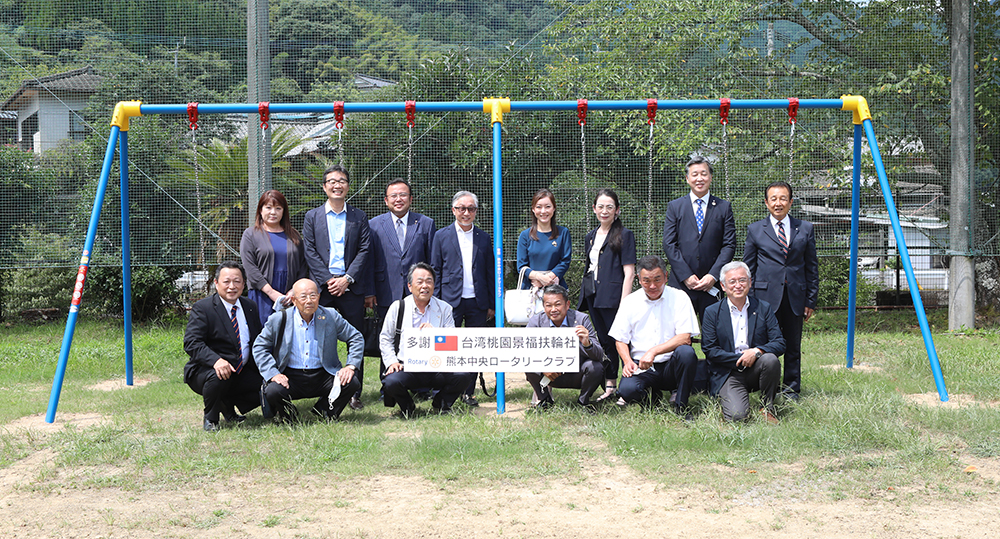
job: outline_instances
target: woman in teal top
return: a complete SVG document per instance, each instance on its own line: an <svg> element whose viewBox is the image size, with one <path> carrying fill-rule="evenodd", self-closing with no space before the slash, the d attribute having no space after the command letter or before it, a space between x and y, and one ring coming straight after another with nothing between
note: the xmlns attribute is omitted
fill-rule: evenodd
<svg viewBox="0 0 1000 539"><path fill-rule="evenodd" d="M543 287L552 284L559 284L566 288L565 275L570 266L572 247L570 232L566 227L558 226L556 220L557 209L555 195L548 189L542 188L532 198L530 215L531 227L520 233L517 246L517 265L519 273L525 267L529 268L523 287L527 288L531 286Z"/></svg>

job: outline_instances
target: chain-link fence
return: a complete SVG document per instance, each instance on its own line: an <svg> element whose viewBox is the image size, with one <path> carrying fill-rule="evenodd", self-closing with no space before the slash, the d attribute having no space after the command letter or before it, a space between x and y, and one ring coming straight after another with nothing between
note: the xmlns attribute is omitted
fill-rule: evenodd
<svg viewBox="0 0 1000 539"><path fill-rule="evenodd" d="M892 0L642 2L591 1L406 2L284 0L270 3L271 102L477 101L492 95L518 100L756 98L866 96L917 277L923 289L947 289L950 197L950 2ZM245 102L247 94L246 6L237 2L149 1L139 13L120 1L4 2L0 34L2 164L0 268L76 267L83 244L115 102L138 99L146 103ZM596 225L590 200L596 188L613 186L622 197L624 224L636 233L640 254L659 254L665 204L687 192L683 167L690 154L704 154L714 161L713 194L734 202L740 257L747 223L765 217L762 188L774 180L788 180L795 188L794 216L815 222L820 256L845 260L849 243L853 126L848 111L801 110L793 129L785 111L733 111L724 126L717 111L659 111L651 130L646 112L590 111L582 128L575 111L507 113L504 124L504 248L512 267L518 231L528 226L528 205L535 190L549 186L558 197L558 223L569 227L575 243L570 282L578 282L583 236ZM487 113L418 114L411 132L402 113L348 114L341 132L332 114L272 115L272 185L288 196L296 229L307 210L324 202L318 177L327 164L343 160L352 173L351 202L372 217L386 211L382 189L391 178L408 177L414 186L414 209L435 219L439 228L451 222L450 195L463 188L480 195L479 227L491 232L491 131ZM248 198L247 137L261 137L258 117L201 115L196 131L189 128L187 116L134 118L129 135L132 258L136 265L179 266L190 271L238 256L239 237L255 208ZM974 21L975 168L969 200L974 218L968 230L974 255L1000 256L996 117L1000 110L1000 27L997 2L976 2L972 8ZM861 207L861 275L887 288L897 285L896 243L866 146ZM114 169L91 265L112 267L121 261L117 174Z"/></svg>

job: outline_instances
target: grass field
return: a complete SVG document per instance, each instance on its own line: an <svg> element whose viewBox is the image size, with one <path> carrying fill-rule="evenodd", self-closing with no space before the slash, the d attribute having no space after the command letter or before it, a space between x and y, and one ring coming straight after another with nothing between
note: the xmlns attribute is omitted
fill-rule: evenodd
<svg viewBox="0 0 1000 539"><path fill-rule="evenodd" d="M63 332L62 325L16 325L0 328L0 386L10 398L0 412L0 467L12 477L22 462L44 452L45 464L9 481L12 490L46 499L60 491L147 493L180 491L209 482L282 477L291 482L318 477L343 480L415 479L448 491L458 485L487 489L500 485L537 489L538 483L557 480L571 485L592 480L590 462L623 468L638 480L673 489L697 491L720 500L734 500L751 493L825 503L890 498L898 504L957 503L997 499L1000 453L1000 357L996 354L1000 334L990 329L960 335L937 333L934 337L952 404L938 405L926 353L912 313L859 313L855 369L845 370L845 313L824 311L808 323L803 345L803 401L779 404L780 424L724 425L716 403L705 396L695 397L696 420L687 426L667 411L608 407L592 417L565 406L541 414L525 409L531 392L516 373L509 375L508 414L497 417L488 402L475 412L458 404L456 415L401 421L377 401L378 386L369 367L362 411L346 411L340 423L324 424L306 413L312 401L299 401L302 423L291 427L275 426L254 411L245 425L209 435L200 429L201 400L181 381L183 319L135 329L135 377L151 381L144 386L106 391L93 386L124 376L121 322L82 320L77 329L56 419L94 413L101 419L88 426L66 425L47 434L15 426L26 417L45 412ZM286 514L268 526L268 515L254 525L262 530L289 522ZM935 331L946 325L944 311L930 312ZM224 527L227 518L208 511L203 518ZM570 391L556 389L556 401L569 402ZM983 473L966 473L969 462L979 462Z"/></svg>

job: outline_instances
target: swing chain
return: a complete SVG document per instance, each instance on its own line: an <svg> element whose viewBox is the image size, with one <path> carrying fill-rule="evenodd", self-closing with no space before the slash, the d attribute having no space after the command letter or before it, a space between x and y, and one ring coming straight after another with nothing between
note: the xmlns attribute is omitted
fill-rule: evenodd
<svg viewBox="0 0 1000 539"><path fill-rule="evenodd" d="M585 121L579 123L580 128L581 160L582 167L583 185L584 194L583 197L584 201L583 204L586 205L589 198L589 185L587 171L586 152ZM590 217L592 212L587 212L587 227L590 228Z"/></svg>
<svg viewBox="0 0 1000 539"><path fill-rule="evenodd" d="M196 205L196 210L199 242L198 261L198 265L202 270L206 270L204 253L205 247L204 230L204 226L201 220L203 217L202 213L200 188L199 163L199 153L196 136L197 128L197 103L189 104L189 118L192 111L192 105L194 105L193 110L194 116L191 125L191 143L194 156L194 174Z"/></svg>
<svg viewBox="0 0 1000 539"><path fill-rule="evenodd" d="M344 154L342 141L342 137L344 126L344 101L334 101L335 126L337 130L337 139L338 157L340 166L344 168Z"/></svg>
<svg viewBox="0 0 1000 539"><path fill-rule="evenodd" d="M731 199L730 195L729 172L729 155L727 134L728 118L731 106L731 100L728 98L720 98L720 122L722 125L722 138L723 154L724 176L725 191L727 200Z"/></svg>
<svg viewBox="0 0 1000 539"><path fill-rule="evenodd" d="M649 126L649 146L647 200L646 201L647 211L646 252L647 255L651 254L651 247L653 243L653 208L652 204L653 190L653 173L654 131L655 121L650 117Z"/></svg>
<svg viewBox="0 0 1000 539"><path fill-rule="evenodd" d="M413 146L413 130L414 126L412 122L408 124L409 133L408 138L408 145L407 168L407 180L412 186L412 168Z"/></svg>
<svg viewBox="0 0 1000 539"><path fill-rule="evenodd" d="M794 142L795 128L797 121L797 114L799 106L799 100L796 98L789 98L788 114L789 118L789 123L791 124L789 142L789 162L788 181L790 185L792 183L794 148Z"/></svg>

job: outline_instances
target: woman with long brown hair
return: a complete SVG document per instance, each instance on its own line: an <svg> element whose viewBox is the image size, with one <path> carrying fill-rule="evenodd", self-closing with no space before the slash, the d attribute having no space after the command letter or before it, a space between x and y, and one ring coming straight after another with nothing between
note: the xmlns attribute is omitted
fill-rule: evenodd
<svg viewBox="0 0 1000 539"><path fill-rule="evenodd" d="M281 299L282 303L277 309L291 305L291 299L287 294L296 280L307 276L308 271L305 265L302 237L291 225L287 200L279 190L268 190L261 195L258 203L254 225L244 231L240 244L241 259L247 276L249 296L257 305L262 324L275 309L273 305Z"/></svg>

